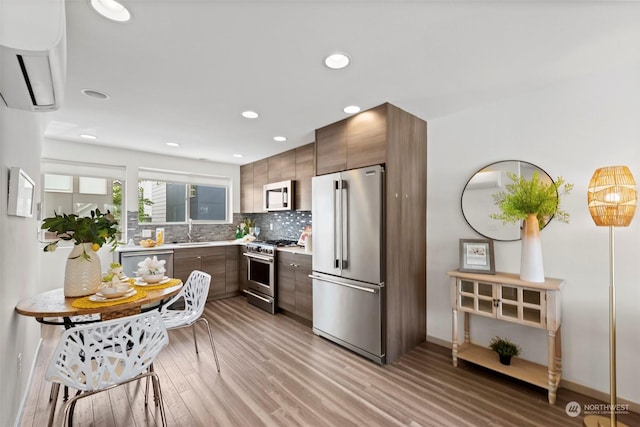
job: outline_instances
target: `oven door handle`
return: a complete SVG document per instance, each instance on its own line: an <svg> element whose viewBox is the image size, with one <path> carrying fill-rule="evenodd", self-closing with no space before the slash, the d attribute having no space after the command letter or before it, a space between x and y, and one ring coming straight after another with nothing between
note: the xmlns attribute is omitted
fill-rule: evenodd
<svg viewBox="0 0 640 427"><path fill-rule="evenodd" d="M268 299L260 296L255 293L250 291L251 290L244 290L243 292L261 300L268 303L270 303L272 302Z"/></svg>
<svg viewBox="0 0 640 427"><path fill-rule="evenodd" d="M247 253L243 253L243 255L249 258L252 258L262 260L271 263L273 263L273 259L268 257L265 257L257 255Z"/></svg>

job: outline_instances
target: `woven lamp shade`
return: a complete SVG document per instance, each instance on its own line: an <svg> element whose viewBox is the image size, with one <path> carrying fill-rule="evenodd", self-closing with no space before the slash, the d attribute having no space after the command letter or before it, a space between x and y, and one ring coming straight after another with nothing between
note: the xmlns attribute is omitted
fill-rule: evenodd
<svg viewBox="0 0 640 427"><path fill-rule="evenodd" d="M627 166L610 166L597 169L592 176L587 193L589 211L594 221L597 226L610 226L621 227L628 226L633 218L635 212L637 201L637 195L635 183L633 176Z"/></svg>

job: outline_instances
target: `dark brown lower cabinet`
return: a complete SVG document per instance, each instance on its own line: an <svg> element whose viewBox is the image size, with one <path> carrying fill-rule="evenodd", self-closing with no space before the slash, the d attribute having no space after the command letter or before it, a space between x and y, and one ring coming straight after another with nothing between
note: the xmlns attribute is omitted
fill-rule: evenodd
<svg viewBox="0 0 640 427"><path fill-rule="evenodd" d="M244 292L248 287L248 266L247 257L243 255L246 251L246 246L243 245L239 247L239 260L238 264L239 268L239 278L238 276L239 284L239 291Z"/></svg>
<svg viewBox="0 0 640 427"><path fill-rule="evenodd" d="M185 282L190 274L193 270L199 270L212 275L211 283L207 300L219 299L235 295L239 292L239 247L235 245L228 246L204 247L178 249L174 251L174 276Z"/></svg>
<svg viewBox="0 0 640 427"><path fill-rule="evenodd" d="M307 321L303 323L311 324L312 320L312 279L308 277L311 273L312 261L311 255L278 251L278 279L277 283L278 289L277 299L279 308L293 314Z"/></svg>

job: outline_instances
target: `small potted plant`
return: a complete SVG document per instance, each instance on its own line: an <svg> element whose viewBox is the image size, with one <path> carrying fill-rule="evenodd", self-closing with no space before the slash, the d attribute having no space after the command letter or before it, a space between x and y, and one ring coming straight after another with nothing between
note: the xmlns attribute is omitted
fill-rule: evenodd
<svg viewBox="0 0 640 427"><path fill-rule="evenodd" d="M499 357L501 363L505 365L510 365L511 358L519 355L521 350L519 346L507 339L501 338L499 336L495 336L490 342L489 348L494 351L498 353Z"/></svg>

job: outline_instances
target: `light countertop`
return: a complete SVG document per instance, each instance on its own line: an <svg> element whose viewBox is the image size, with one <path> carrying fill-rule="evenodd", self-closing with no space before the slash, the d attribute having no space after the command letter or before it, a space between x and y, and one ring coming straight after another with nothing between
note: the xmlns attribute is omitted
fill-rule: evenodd
<svg viewBox="0 0 640 427"><path fill-rule="evenodd" d="M166 250L175 250L189 248L217 247L221 246L244 245L248 242L237 240L224 240L222 241L215 241L169 244L165 244L158 246L148 248L140 246L141 245L129 246L125 245L117 247L116 252L133 252L148 251L150 252ZM277 250L280 251L311 256L312 252L306 252L304 247L300 246L289 246L285 247L278 247Z"/></svg>
<svg viewBox="0 0 640 427"><path fill-rule="evenodd" d="M305 252L305 248L300 246L287 246L285 247L278 247L277 250L278 251L288 252L297 254L310 255L311 257L312 253L310 252Z"/></svg>
<svg viewBox="0 0 640 427"><path fill-rule="evenodd" d="M122 246L118 246L116 250L117 252L148 251L175 250L179 249L192 248L213 247L220 246L241 245L245 245L246 242L235 240L225 240L221 241L196 242L188 243L179 243L175 244L171 243L163 244L158 246L147 248L139 245L131 246L124 245Z"/></svg>

